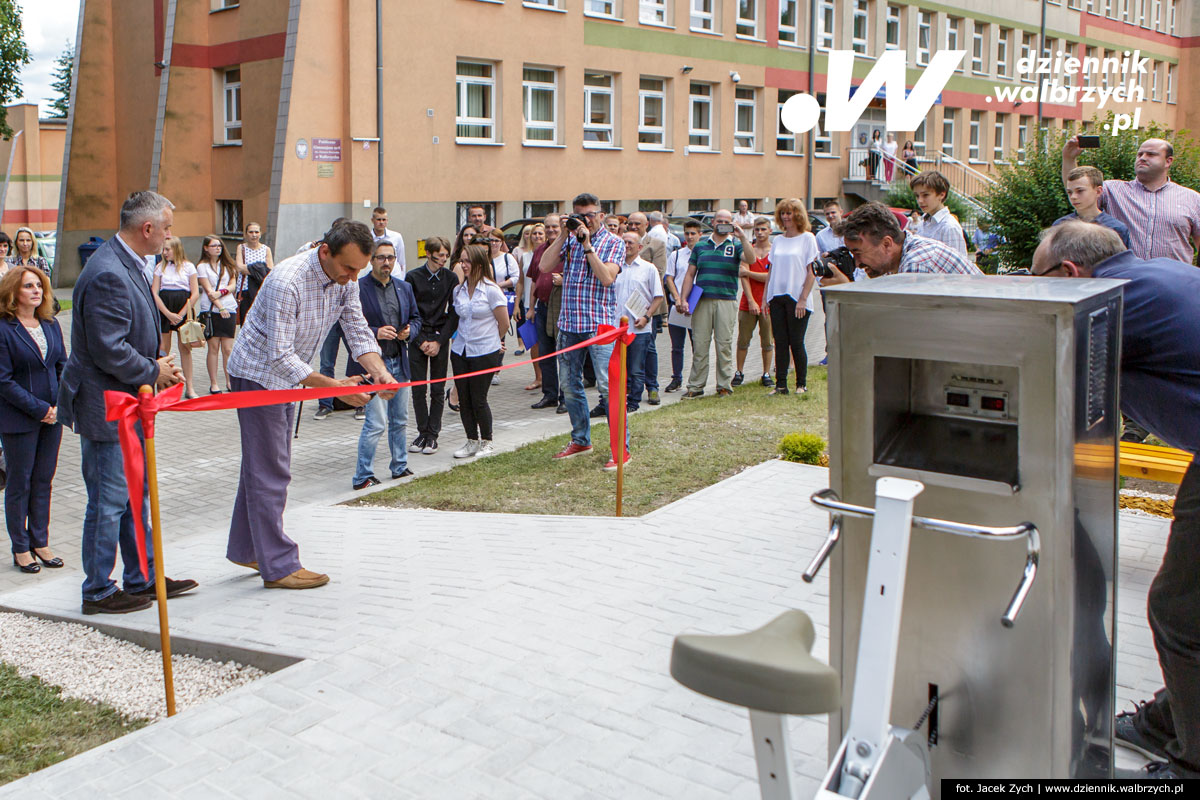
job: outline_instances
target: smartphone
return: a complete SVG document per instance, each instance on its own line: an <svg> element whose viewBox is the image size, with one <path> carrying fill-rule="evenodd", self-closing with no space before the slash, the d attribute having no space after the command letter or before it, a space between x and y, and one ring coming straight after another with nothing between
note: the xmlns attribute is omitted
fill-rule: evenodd
<svg viewBox="0 0 1200 800"><path fill-rule="evenodd" d="M1100 147L1100 139L1099 135L1088 135L1082 134L1077 136L1078 144L1080 148L1087 149L1094 149Z"/></svg>
<svg viewBox="0 0 1200 800"><path fill-rule="evenodd" d="M715 226L715 232L719 234L728 234L733 232L734 228L731 223L720 223Z"/></svg>

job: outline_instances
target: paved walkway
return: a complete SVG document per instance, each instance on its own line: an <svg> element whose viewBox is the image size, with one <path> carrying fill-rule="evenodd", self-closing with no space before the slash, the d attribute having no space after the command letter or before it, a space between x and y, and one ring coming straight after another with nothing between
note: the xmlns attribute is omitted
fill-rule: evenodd
<svg viewBox="0 0 1200 800"><path fill-rule="evenodd" d="M288 525L311 560L334 576L330 586L306 593L263 590L256 575L224 562L222 535L177 536L170 548L172 562L203 583L196 593L170 601L174 634L298 656L304 660L205 706L197 707L1 788L0 798L97 797L120 793L138 797L489 798L758 798L745 711L701 697L676 684L667 674L671 640L678 631L726 632L754 628L788 607L808 610L818 626L816 655L826 657L828 586L823 577L810 587L799 576L825 534L827 519L807 502L810 492L828 485L826 470L772 460L639 519L468 514L416 510L310 506L288 511ZM1162 554L1166 522L1123 514L1121 520L1118 695L1121 703L1149 694L1160 681L1144 619L1146 585ZM811 794L824 771L826 739L824 719L796 719L792 729L800 796ZM79 609L76 580L50 580L0 597L4 605L73 618ZM107 621L153 631L157 617L148 611ZM747 495L774 499L746 506Z"/></svg>

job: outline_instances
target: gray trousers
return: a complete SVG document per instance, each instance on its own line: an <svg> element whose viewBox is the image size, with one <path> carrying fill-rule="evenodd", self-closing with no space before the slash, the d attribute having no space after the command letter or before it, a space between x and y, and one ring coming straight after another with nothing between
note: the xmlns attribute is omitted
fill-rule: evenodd
<svg viewBox="0 0 1200 800"><path fill-rule="evenodd" d="M227 558L240 562L257 561L262 578L267 581L279 580L301 568L297 546L283 531L283 515L291 476L290 467L294 407L291 403L237 410L241 437L242 459L238 489L232 516L227 548ZM234 392L265 389L257 382L231 375L230 387Z"/></svg>

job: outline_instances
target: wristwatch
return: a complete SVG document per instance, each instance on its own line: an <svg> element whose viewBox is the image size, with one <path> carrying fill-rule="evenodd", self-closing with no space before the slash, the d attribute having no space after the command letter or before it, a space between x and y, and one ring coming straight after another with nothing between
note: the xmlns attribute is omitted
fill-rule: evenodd
<svg viewBox="0 0 1200 800"><path fill-rule="evenodd" d="M585 255L592 254L595 252L593 248L589 248L584 250Z"/></svg>

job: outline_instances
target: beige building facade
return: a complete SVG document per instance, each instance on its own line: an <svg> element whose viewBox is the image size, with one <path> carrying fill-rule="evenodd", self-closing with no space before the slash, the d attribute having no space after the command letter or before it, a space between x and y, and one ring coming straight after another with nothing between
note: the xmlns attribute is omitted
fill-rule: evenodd
<svg viewBox="0 0 1200 800"><path fill-rule="evenodd" d="M37 232L55 230L58 221L63 157L67 124L66 119L40 119L37 104L18 104L6 107L8 125L13 129L13 138L0 141L0 168L5 169L0 198L3 230L12 237L18 227L28 227Z"/></svg>
<svg viewBox="0 0 1200 800"><path fill-rule="evenodd" d="M907 53L906 85L912 88L937 50L964 50L966 57L917 131L896 132L899 143L913 139L923 165L941 166L964 194L998 164L1017 158L1037 131L1037 101L996 97L997 88L1035 89L1050 77L1018 74L1019 59L1035 55L1044 34L1047 54L1109 61L1104 73L1072 77L1079 90L1109 88L1130 78L1143 87L1144 99L1108 102L1103 108L1176 128L1197 127L1199 111L1181 99L1197 78L1200 21L1194 0L1013 0L1005 4L968 0L959 5L871 0L385 0L377 27L375 0L152 0L149 4L82 1L75 106L70 123L60 250L65 255L90 235L111 235L123 195L151 185L176 203L176 231L193 250L206 232L237 240L249 220L263 223L278 255L289 254L340 215L367 220L374 205L386 206L415 263L419 239L454 233L469 203L485 203L494 223L559 210L579 191L592 191L617 213L655 207L676 215L715 209L742 199L765 211L780 197L846 198L851 205L872 195L862 166L872 130L884 128L883 103L875 99L852 131L793 135L779 124L779 106L794 93L811 91L823 100L829 50L853 51L856 82L887 48ZM1081 100L1041 104L1043 125L1082 125L1102 108ZM1147 72L1123 77L1114 61L1139 50ZM73 256L62 259L64 279L79 268Z"/></svg>

